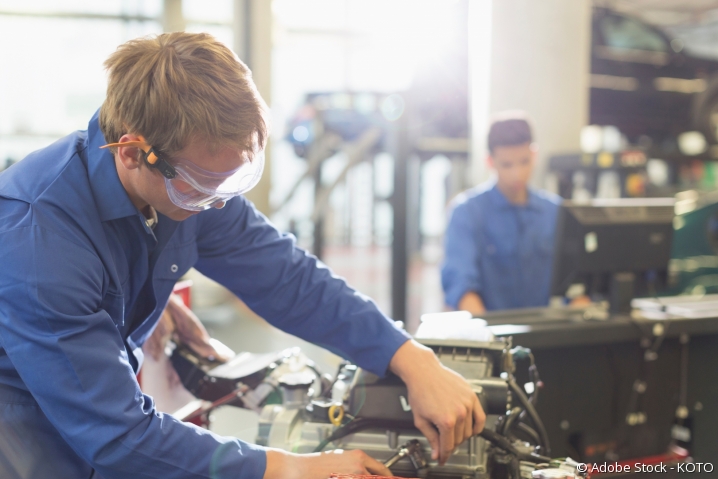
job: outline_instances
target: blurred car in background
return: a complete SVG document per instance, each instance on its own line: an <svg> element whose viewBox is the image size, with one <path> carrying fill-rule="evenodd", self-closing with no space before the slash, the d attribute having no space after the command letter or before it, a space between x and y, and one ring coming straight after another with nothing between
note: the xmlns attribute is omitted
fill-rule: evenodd
<svg viewBox="0 0 718 479"><path fill-rule="evenodd" d="M705 136L706 146L691 154L702 154L709 146L718 144L718 61L692 56L684 50L683 41L679 38L673 38L663 31L636 18L604 8L595 8L593 13L590 91L590 123L598 125L614 125L626 136L630 143L667 154L679 153L679 135L696 130Z"/></svg>

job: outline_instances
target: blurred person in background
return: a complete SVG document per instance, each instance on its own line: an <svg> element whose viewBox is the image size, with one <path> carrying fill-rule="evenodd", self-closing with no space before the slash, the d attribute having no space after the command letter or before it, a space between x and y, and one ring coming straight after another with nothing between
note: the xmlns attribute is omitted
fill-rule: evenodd
<svg viewBox="0 0 718 479"><path fill-rule="evenodd" d="M76 132L29 156L0 175L0 476L4 479L87 478L166 478L326 479L331 473L391 473L384 465L360 451L339 451L302 455L250 445L232 437L222 437L157 411L152 398L142 393L136 379L143 360L142 346L156 328L158 333L153 355L162 350L162 340L174 329L201 354L222 357L224 353L213 348L204 327L174 300L167 306L175 282L192 267L228 288L264 319L280 329L331 350L379 375L392 371L406 382L416 426L429 438L433 457L443 464L456 446L481 430L486 419L474 392L462 377L442 366L431 350L416 343L366 297L353 290L314 257L296 247L294 237L280 233L242 195L260 180L267 137L266 106L257 92L247 67L225 46L207 34L173 33L126 42L105 63L109 73L106 100L85 131ZM165 309L173 318L158 322Z"/></svg>
<svg viewBox="0 0 718 479"><path fill-rule="evenodd" d="M441 273L446 305L454 309L465 310L475 315L494 310L547 306L549 301L555 226L560 198L547 192L530 188L529 183L536 162L537 148L533 140L531 124L523 112L505 112L496 116L491 124L488 136L488 164L495 172L495 178L461 194L452 203L449 223L445 235L445 258Z"/></svg>

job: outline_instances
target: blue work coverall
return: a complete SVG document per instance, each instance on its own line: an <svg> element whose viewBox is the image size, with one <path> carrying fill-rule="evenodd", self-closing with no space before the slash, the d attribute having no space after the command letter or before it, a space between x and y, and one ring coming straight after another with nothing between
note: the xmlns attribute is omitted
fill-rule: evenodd
<svg viewBox="0 0 718 479"><path fill-rule="evenodd" d="M529 189L527 204L517 205L510 203L492 180L460 195L455 199L445 235L445 258L441 274L446 304L456 309L460 300L467 292L474 292L479 294L487 310L496 310L546 306L549 301L555 231L560 198L547 192Z"/></svg>
<svg viewBox="0 0 718 479"><path fill-rule="evenodd" d="M151 397L142 394L135 377L142 360L141 346L151 333L177 280L192 267L227 287L251 308L276 327L335 352L377 374L385 374L392 355L409 337L377 309L374 303L351 288L310 255L296 247L293 237L280 233L243 196L231 200L222 210L210 209L179 223L160 214L155 230L149 228L121 185L112 154L99 148L106 143L94 116L86 131L76 132L37 152L0 174L0 477L4 479L147 478L263 478L267 458L263 448L215 434L156 411Z"/></svg>

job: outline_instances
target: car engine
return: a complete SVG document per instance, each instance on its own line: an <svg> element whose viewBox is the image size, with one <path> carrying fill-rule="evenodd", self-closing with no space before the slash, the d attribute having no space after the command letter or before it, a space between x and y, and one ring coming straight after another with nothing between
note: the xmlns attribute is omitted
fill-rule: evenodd
<svg viewBox="0 0 718 479"><path fill-rule="evenodd" d="M184 346L177 346L170 357L186 388L202 400L176 414L186 420L207 419L212 409L225 404L254 409L260 416L257 444L299 453L309 453L332 449L359 449L387 465L395 476L444 479L464 479L579 478L578 464L569 458L551 459L547 434L534 406L542 385L530 350L512 346L511 339L495 338L485 328L478 339L454 339L423 337L416 340L433 350L443 365L462 375L469 383L483 406L487 419L484 431L460 445L444 465L430 459L430 445L414 424L406 387L398 377L390 373L382 379L350 362L342 362L334 376L323 373L296 348L270 355L255 355L244 353L227 363L218 365L199 358ZM529 383L522 388L515 382L516 365L529 361Z"/></svg>

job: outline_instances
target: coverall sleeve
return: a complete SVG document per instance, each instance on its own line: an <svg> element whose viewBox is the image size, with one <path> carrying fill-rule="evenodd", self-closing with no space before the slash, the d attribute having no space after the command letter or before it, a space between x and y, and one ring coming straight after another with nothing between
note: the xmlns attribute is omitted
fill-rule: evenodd
<svg viewBox="0 0 718 479"><path fill-rule="evenodd" d="M354 362L377 375L384 376L393 354L410 337L382 313L371 299L350 288L344 280L336 276L315 257L296 247L294 236L281 233L242 196L230 201L224 209L209 211L199 216L198 248L199 260L195 266L199 271L230 289L255 312L273 325L286 332L318 345Z"/></svg>
<svg viewBox="0 0 718 479"><path fill-rule="evenodd" d="M230 438L224 438L156 411L151 398L142 394L128 359L128 353L115 323L103 308L108 296L103 294L103 267L95 251L34 224L2 232L0 236L0 344L44 414L71 448L106 479L135 478L240 478L262 479L266 464L266 455L264 449Z"/></svg>
<svg viewBox="0 0 718 479"><path fill-rule="evenodd" d="M477 246L476 219L472 215L467 203L461 203L453 209L448 226L445 233L445 256L441 274L442 286L444 291L446 304L456 309L460 300L468 292L480 293L482 288L482 280L479 268L479 250Z"/></svg>

